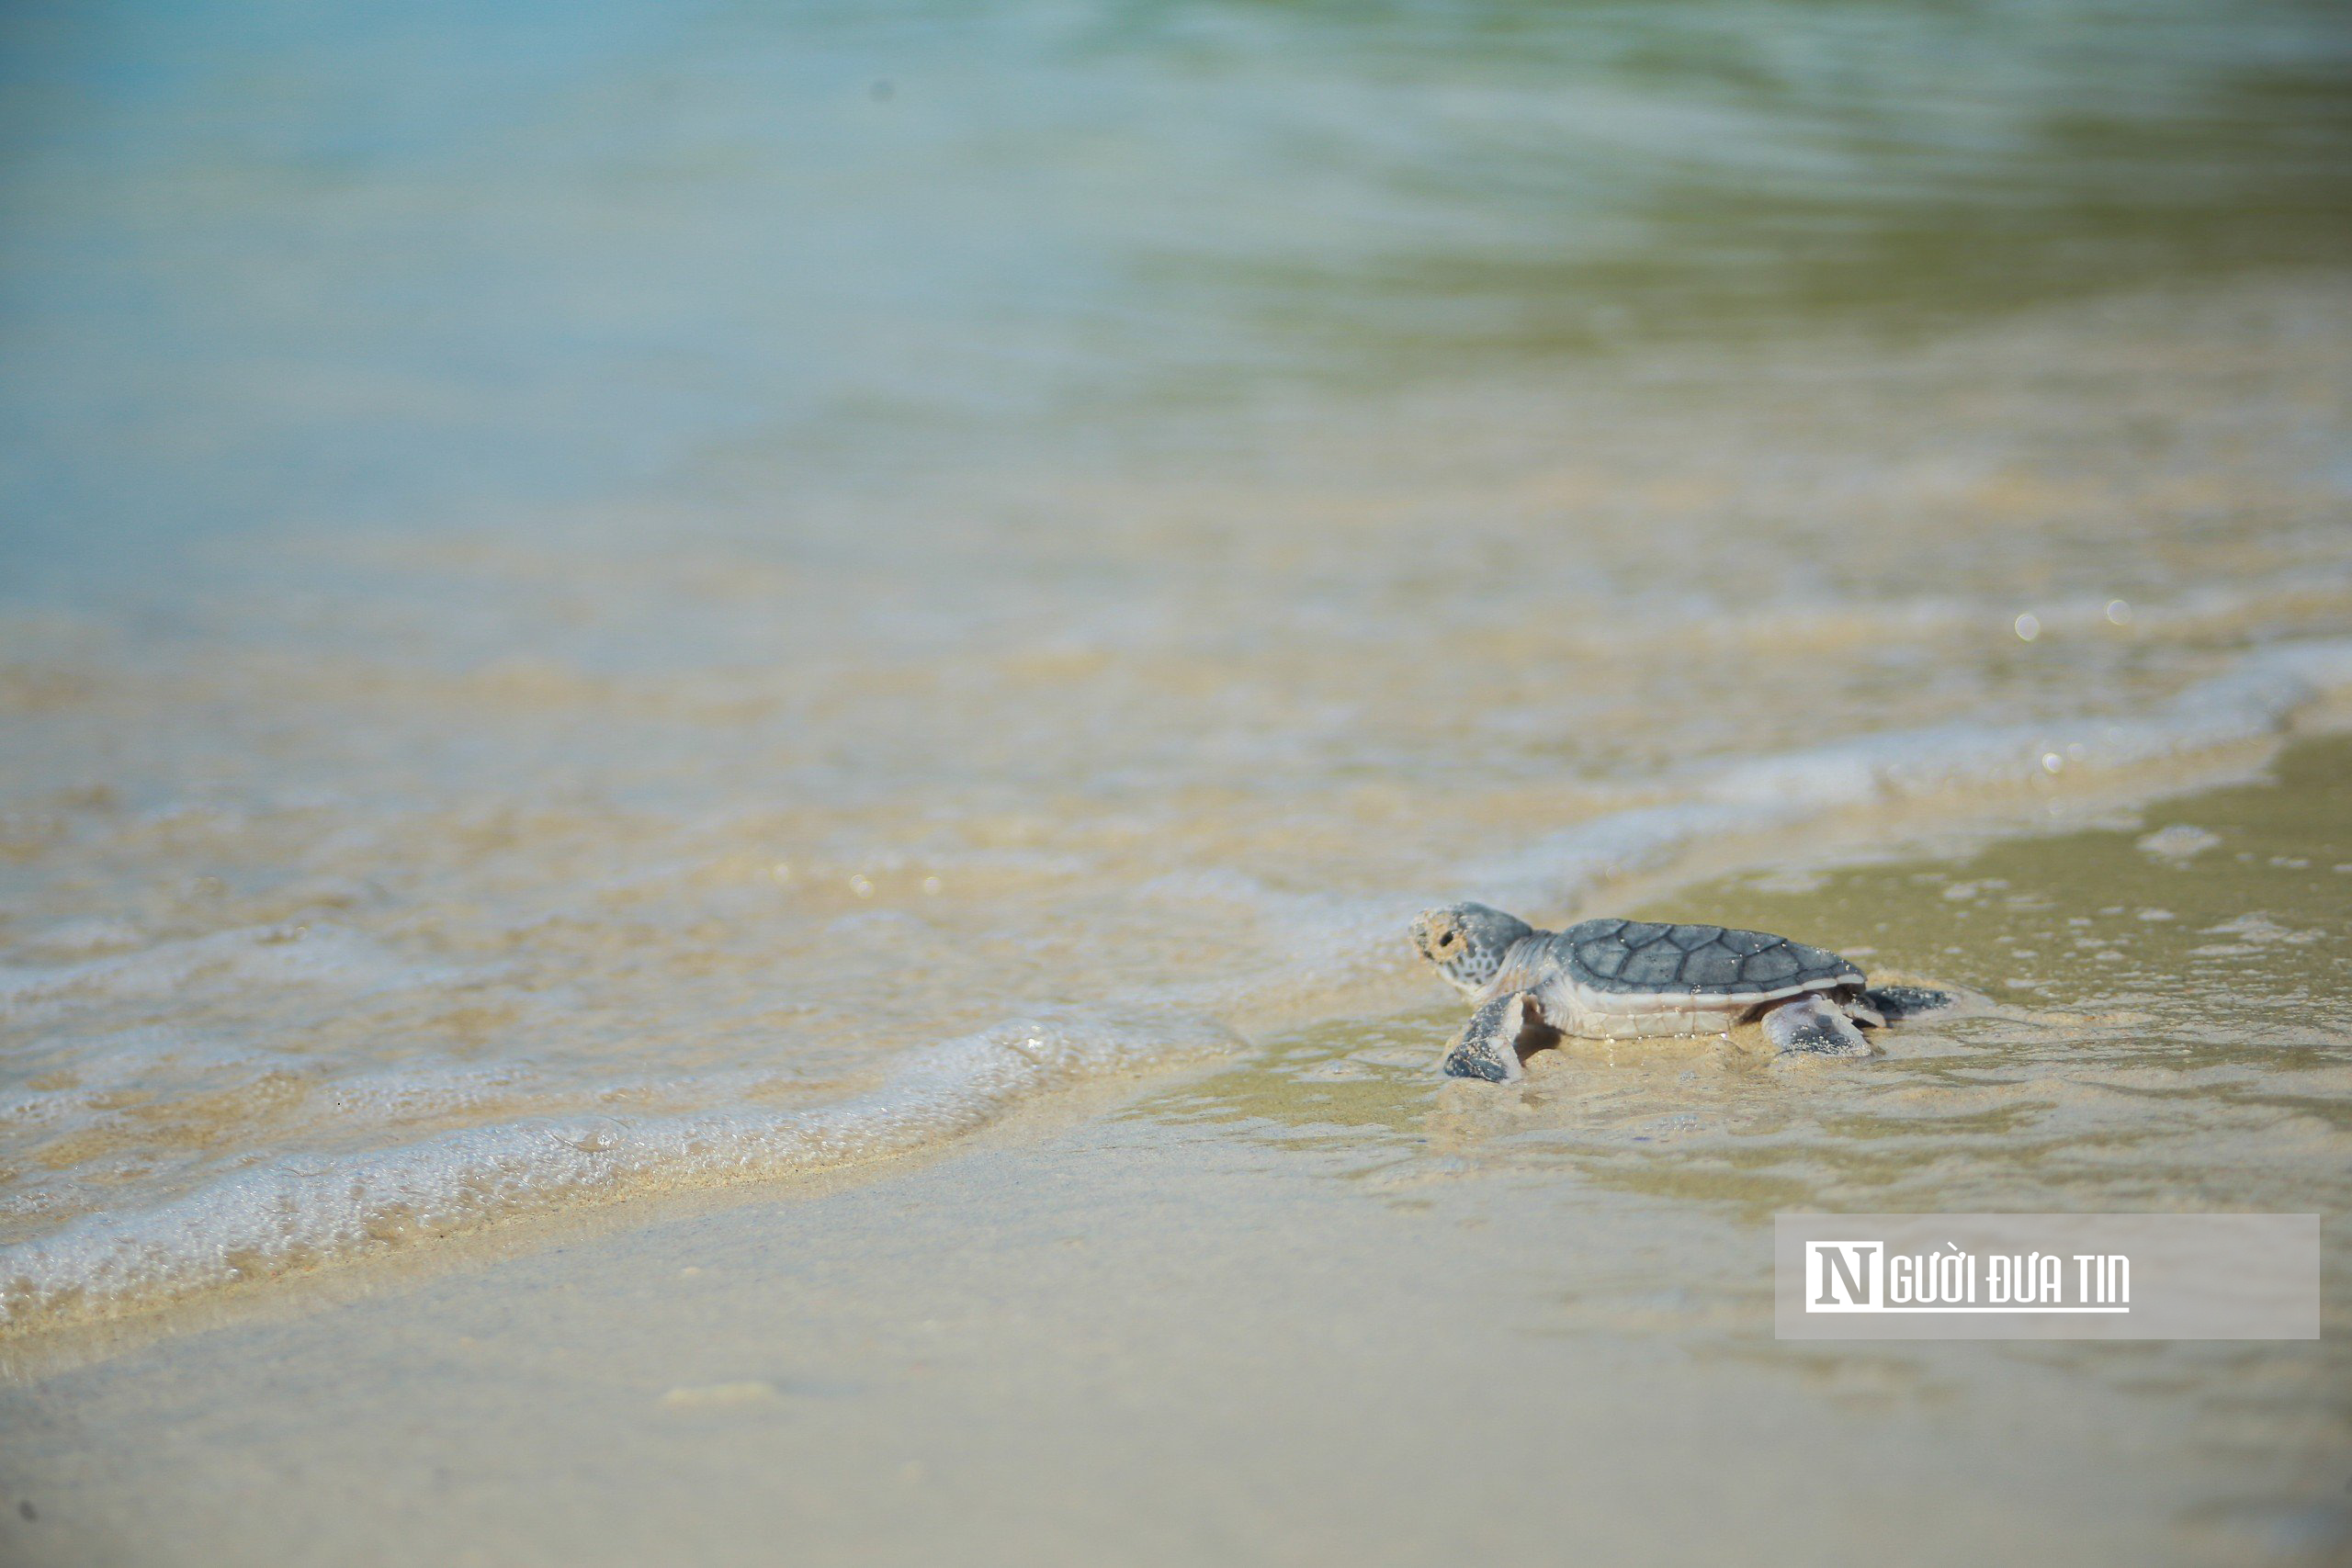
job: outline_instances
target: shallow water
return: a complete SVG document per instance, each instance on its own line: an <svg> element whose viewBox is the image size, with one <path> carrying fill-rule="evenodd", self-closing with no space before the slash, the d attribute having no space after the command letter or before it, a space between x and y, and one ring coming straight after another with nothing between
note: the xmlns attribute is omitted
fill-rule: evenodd
<svg viewBox="0 0 2352 1568"><path fill-rule="evenodd" d="M1273 1032L1250 1060L1103 1088L1082 1116L1062 1104L878 1179L774 1186L560 1227L546 1245L473 1248L471 1269L343 1270L219 1311L10 1342L0 1383L0 1549L35 1562L765 1561L782 1541L814 1562L1422 1563L1463 1555L1746 1563L2335 1563L2348 1536L2343 1249L2329 1248L2324 1338L2270 1342L1778 1342L1771 1328L1771 1214L1780 1205L2165 1209L2346 1209L2345 903L2326 855L2352 852L2351 742L2333 737L2290 746L2270 782L2194 794L2095 826L1847 857L1802 855L1660 898L1646 913L1722 910L1826 931L1965 990L1965 1006L1889 1032L1881 1058L1775 1067L1739 1039L1539 1052L1516 1089L1443 1083L1428 1067L1463 1010L1424 976L1385 1014Z"/></svg>
<svg viewBox="0 0 2352 1568"><path fill-rule="evenodd" d="M1629 911L1653 919L1723 919L1817 935L1881 975L1928 978L1958 991L1958 1004L1875 1034L1883 1055L1865 1062L1775 1062L1750 1029L1710 1040L1568 1043L1532 1054L1521 1088L1432 1084L1429 1061L1464 1010L1451 1000L1280 1035L1264 1059L1152 1097L1122 1114L1142 1127L1200 1129L1279 1156L1272 1170L1309 1164L1396 1212L1455 1214L1495 1201L1494 1224L1533 1226L1536 1213L1626 1229L1611 1246L1524 1258L1519 1271L1540 1281L1496 1303L1516 1335L1561 1336L1602 1351L1668 1346L1710 1380L1768 1368L1843 1407L1836 1420L1789 1410L1789 1421L1853 1430L1897 1410L1941 1419L1939 1508L1970 1494L1969 1470L1996 1448L2028 1454L2091 1497L2134 1476L2153 1492L2063 1552L2037 1519L2018 1555L2334 1562L2352 1532L2340 1472L2351 1433L2341 1325L2352 1281L2339 1241L2352 1188L2352 743L2332 736L2290 746L2266 781L2196 794L2095 827L1750 872L1693 885ZM2316 1213L2324 1216L2323 1337L2315 1342L1917 1346L1903 1354L1773 1341L1770 1234L1775 1213ZM2019 1377L2101 1429L2144 1434L2144 1446L2121 1458L2026 1409ZM1807 1505L1772 1521L1839 1555L1838 1510ZM1929 1562L1955 1545L1883 1526L1871 1549ZM2046 1507L2014 1479L1967 1529L1985 1529L2007 1506ZM1669 1408L1694 1395L1662 1370L1652 1384ZM1513 1241L1495 1238L1502 1278Z"/></svg>
<svg viewBox="0 0 2352 1568"><path fill-rule="evenodd" d="M1656 920L1708 919L1816 936L1882 978L1928 981L1954 991L1956 1005L1871 1033L1881 1054L1865 1063L1777 1062L1753 1028L1686 1042L1568 1042L1531 1055L1521 1091L1432 1084L1429 1061L1464 1012L1450 998L1370 1022L1325 1023L1277 1037L1266 1063L1235 1069L1146 1102L1129 1115L1252 1124L1283 1142L1350 1150L1380 1186L1473 1168L1555 1171L1615 1189L1713 1204L1753 1225L1781 1211L1928 1212L2247 1211L2344 1213L2352 1199L2352 740L2335 736L2291 745L2265 781L2198 794L2091 828L1953 844L1931 854L1823 861L1701 882L1628 911ZM1662 1272L1707 1272L1696 1255Z"/></svg>
<svg viewBox="0 0 2352 1568"><path fill-rule="evenodd" d="M2352 321L2342 238L2345 27L2330 6L2014 7L1983 29L1939 11L1722 5L1660 11L1204 6L795 12L505 11L401 30L243 6L10 20L0 313L6 584L0 631L0 1287L12 1325L136 1305L526 1213L929 1148L1077 1080L1232 1052L1303 1023L1385 1017L1416 992L1397 932L1421 904L1475 894L1555 916L1693 869L2076 808L2257 765L2284 727L2325 722L2352 682L2352 558L2345 549ZM1916 962L2020 1004L1989 918ZM1846 939L1829 905L1774 908L1750 888L1728 902ZM2309 953L2255 926L2203 942Z"/></svg>

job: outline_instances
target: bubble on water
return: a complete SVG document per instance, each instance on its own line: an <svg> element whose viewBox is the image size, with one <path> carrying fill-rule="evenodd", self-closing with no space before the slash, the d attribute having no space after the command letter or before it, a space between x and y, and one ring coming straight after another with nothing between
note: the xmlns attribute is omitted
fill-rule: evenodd
<svg viewBox="0 0 2352 1568"><path fill-rule="evenodd" d="M2289 928L2260 911L2253 911L2224 922L2204 929L2206 934L2230 935L2248 943L2266 945L2283 943L2292 945L2310 945L2322 940L2324 933L2318 930Z"/></svg>
<svg viewBox="0 0 2352 1568"><path fill-rule="evenodd" d="M662 1404L666 1408L676 1410L695 1410L749 1406L775 1402L779 1397L774 1385L763 1381L745 1380L707 1385L684 1385L671 1388L662 1395Z"/></svg>
<svg viewBox="0 0 2352 1568"><path fill-rule="evenodd" d="M2143 852L2165 860L2183 862L2219 845L2222 841L2219 836L2206 829L2187 824L2176 824L2143 836L2136 840L2136 846Z"/></svg>
<svg viewBox="0 0 2352 1568"><path fill-rule="evenodd" d="M2065 759L2054 750L2041 754L2041 765L2047 773L2055 774L2062 771Z"/></svg>
<svg viewBox="0 0 2352 1568"><path fill-rule="evenodd" d="M2129 626L2132 618L2132 608L2128 603L2120 598L2109 602L2105 609L2106 619L2111 624L2120 626Z"/></svg>
<svg viewBox="0 0 2352 1568"><path fill-rule="evenodd" d="M2018 638L2027 642L2033 642L2041 633L2041 624L2038 616L2031 612L2019 614L2013 623L2015 632Z"/></svg>

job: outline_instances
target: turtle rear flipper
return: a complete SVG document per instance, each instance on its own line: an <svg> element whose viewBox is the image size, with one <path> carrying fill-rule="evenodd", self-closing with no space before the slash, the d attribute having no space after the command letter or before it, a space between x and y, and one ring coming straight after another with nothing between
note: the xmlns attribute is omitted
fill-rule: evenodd
<svg viewBox="0 0 2352 1568"><path fill-rule="evenodd" d="M1905 985L1891 985L1866 989L1862 998L1889 1023L1951 1006L1954 999L1951 993L1928 987Z"/></svg>

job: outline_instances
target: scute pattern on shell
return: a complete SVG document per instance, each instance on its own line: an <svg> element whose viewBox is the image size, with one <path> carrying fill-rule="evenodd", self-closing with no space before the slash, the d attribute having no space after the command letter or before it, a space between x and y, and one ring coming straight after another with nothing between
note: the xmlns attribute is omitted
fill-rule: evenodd
<svg viewBox="0 0 2352 1568"><path fill-rule="evenodd" d="M1733 995L1865 984L1864 975L1852 964L1838 954L1767 933L1703 925L1651 923L1611 919L1584 921L1553 937L1554 953L1575 979L1601 991L1647 994Z"/></svg>

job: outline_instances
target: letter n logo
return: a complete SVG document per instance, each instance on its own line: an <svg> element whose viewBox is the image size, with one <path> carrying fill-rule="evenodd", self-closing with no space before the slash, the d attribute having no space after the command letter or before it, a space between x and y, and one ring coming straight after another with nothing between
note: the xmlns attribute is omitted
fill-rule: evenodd
<svg viewBox="0 0 2352 1568"><path fill-rule="evenodd" d="M1804 1312L1809 1313L1871 1312L1883 1310L1884 1299L1883 1292L1883 1243L1871 1241L1806 1241Z"/></svg>

